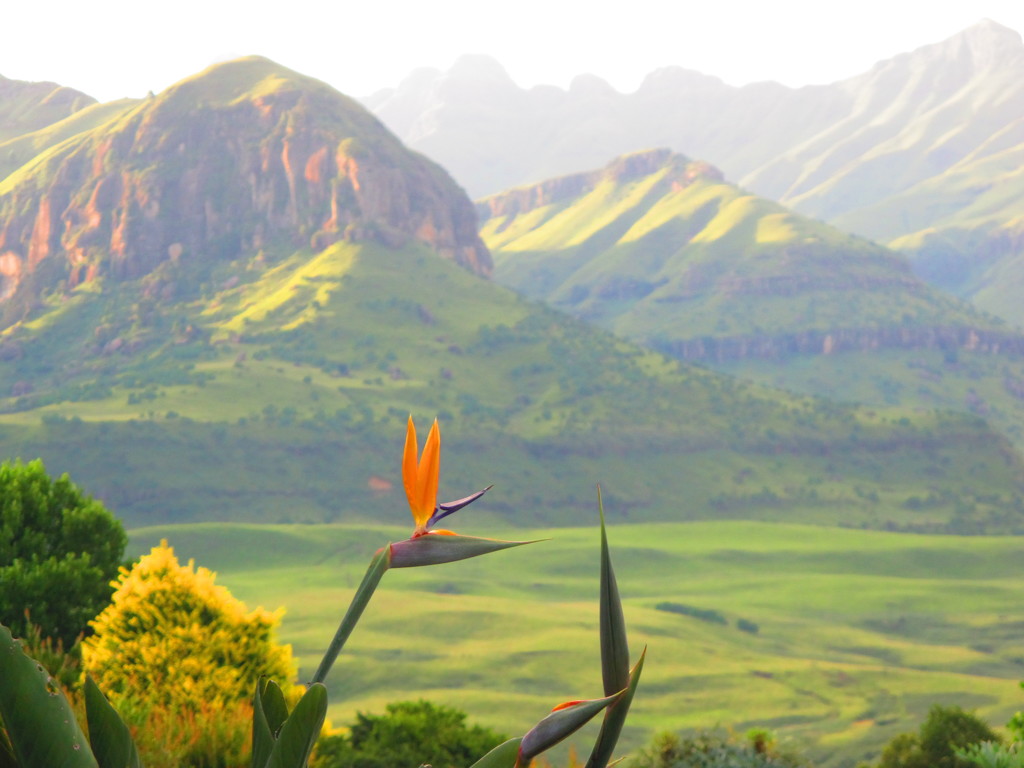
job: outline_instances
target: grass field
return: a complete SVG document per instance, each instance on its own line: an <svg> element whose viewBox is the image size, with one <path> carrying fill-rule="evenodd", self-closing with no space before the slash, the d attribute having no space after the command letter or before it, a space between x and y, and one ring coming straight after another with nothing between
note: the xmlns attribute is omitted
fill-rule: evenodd
<svg viewBox="0 0 1024 768"><path fill-rule="evenodd" d="M648 661L623 742L626 748L642 747L654 730L768 725L823 766L846 766L873 755L893 734L914 728L933 702L964 705L1000 725L1024 702L1018 681L1024 677L1024 538L927 536L743 521L616 525L612 511L610 539L628 624L633 659L648 645ZM513 735L524 730L560 701L601 693L597 632L597 528L522 530L474 529L468 515L454 526L464 533L550 540L463 563L389 572L329 678L333 723L346 724L357 711L380 711L388 701L421 697L463 708L475 721ZM219 572L219 581L247 603L287 609L279 635L294 646L302 678L310 676L376 547L409 534L405 526L275 526L202 524L133 530L130 554L139 555L165 536L180 555ZM712 623L656 608L666 601L720 612L728 624ZM757 634L738 630L739 618L758 625Z"/></svg>

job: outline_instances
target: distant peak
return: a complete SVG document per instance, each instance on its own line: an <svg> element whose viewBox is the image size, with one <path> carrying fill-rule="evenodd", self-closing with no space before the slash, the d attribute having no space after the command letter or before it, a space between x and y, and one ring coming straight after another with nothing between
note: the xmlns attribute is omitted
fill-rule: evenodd
<svg viewBox="0 0 1024 768"><path fill-rule="evenodd" d="M961 34L967 35L974 34L982 34L992 36L1005 38L1020 43L1022 38L1020 32L1008 27L988 18L983 18L982 20L964 30Z"/></svg>
<svg viewBox="0 0 1024 768"><path fill-rule="evenodd" d="M612 96L619 95L617 91L605 80L594 74L585 73L575 76L572 80L569 87L569 92L578 95L607 95Z"/></svg>
<svg viewBox="0 0 1024 768"><path fill-rule="evenodd" d="M1005 61L1009 58L1019 56L1024 50L1021 34L1017 31L986 18L941 42L918 49L912 55L933 55L937 53L949 56L968 56L978 67L991 67Z"/></svg>
<svg viewBox="0 0 1024 768"><path fill-rule="evenodd" d="M639 90L658 90L666 88L694 90L700 88L721 88L724 84L720 78L678 66L668 66L656 69L648 74L641 83Z"/></svg>
<svg viewBox="0 0 1024 768"><path fill-rule="evenodd" d="M449 77L460 79L483 81L512 81L507 71L499 61L489 55L479 54L465 54L458 58L447 73Z"/></svg>

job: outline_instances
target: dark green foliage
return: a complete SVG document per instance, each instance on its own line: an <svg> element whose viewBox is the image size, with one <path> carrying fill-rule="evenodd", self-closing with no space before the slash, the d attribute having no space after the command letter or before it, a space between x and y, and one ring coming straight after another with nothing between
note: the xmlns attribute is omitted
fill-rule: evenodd
<svg viewBox="0 0 1024 768"><path fill-rule="evenodd" d="M897 736L883 749L878 768L971 768L972 762L958 755L956 751L983 742L1000 742L1000 737L987 724L975 715L956 706L946 707L934 704L917 734L905 733Z"/></svg>
<svg viewBox="0 0 1024 768"><path fill-rule="evenodd" d="M662 733L655 736L650 747L640 751L629 763L629 768L791 768L805 764L801 759L793 755L776 751L774 744L752 738L746 743L707 732L702 732L686 738L670 733Z"/></svg>
<svg viewBox="0 0 1024 768"><path fill-rule="evenodd" d="M0 621L20 634L29 634L27 610L32 624L39 627L43 635L60 641L67 649L109 600L112 593L110 582L117 574L127 540L123 527L101 503L83 494L65 475L54 481L48 476L41 461L0 465L0 585Z"/></svg>
<svg viewBox="0 0 1024 768"><path fill-rule="evenodd" d="M727 618L718 611L711 609L704 609L693 606L683 604L668 602L662 602L655 606L657 610L689 616L703 621L725 625L728 623Z"/></svg>
<svg viewBox="0 0 1024 768"><path fill-rule="evenodd" d="M356 722L351 725L349 735L324 736L318 743L315 757L311 764L312 768L390 768L428 764L436 768L466 768L507 738L482 727L465 725L466 714L456 709L421 700L414 702L400 702L387 705L385 715L358 714Z"/></svg>
<svg viewBox="0 0 1024 768"><path fill-rule="evenodd" d="M736 622L737 629L752 634L757 634L759 631L759 625L756 623L744 618L739 618Z"/></svg>

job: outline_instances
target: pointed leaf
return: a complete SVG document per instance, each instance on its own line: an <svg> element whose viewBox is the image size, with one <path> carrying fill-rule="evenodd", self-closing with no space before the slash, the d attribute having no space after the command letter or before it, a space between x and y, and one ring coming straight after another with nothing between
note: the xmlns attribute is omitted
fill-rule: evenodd
<svg viewBox="0 0 1024 768"><path fill-rule="evenodd" d="M98 687L91 676L87 674L84 687L86 711L91 748L100 768L141 768L141 763L137 749L131 737L129 729Z"/></svg>
<svg viewBox="0 0 1024 768"><path fill-rule="evenodd" d="M523 737L520 752L520 764L524 764L579 729L595 715L610 704L616 701L623 692L619 692L614 695L599 699L576 702L558 707L542 720Z"/></svg>
<svg viewBox="0 0 1024 768"><path fill-rule="evenodd" d="M456 535L449 535L435 532L391 544L391 566L395 568L413 567L453 562L535 542L531 541L507 541Z"/></svg>
<svg viewBox="0 0 1024 768"><path fill-rule="evenodd" d="M8 628L0 625L0 713L7 730L12 751L20 768L98 768L97 762L64 694L40 664L24 654Z"/></svg>
<svg viewBox="0 0 1024 768"><path fill-rule="evenodd" d="M275 682L262 676L257 683L253 704L254 709L251 768L264 768L269 760L279 730L287 717L287 709L283 694Z"/></svg>
<svg viewBox="0 0 1024 768"><path fill-rule="evenodd" d="M337 630L335 635L320 664L311 682L316 683L323 683L338 655L354 628L384 574L392 564L391 545L387 545L377 552L372 560L364 577Z"/></svg>
<svg viewBox="0 0 1024 768"><path fill-rule="evenodd" d="M600 604L600 638L604 692L606 696L622 690L629 685L629 656L625 625L621 603L609 552L601 491L598 485L598 496L601 531Z"/></svg>
<svg viewBox="0 0 1024 768"><path fill-rule="evenodd" d="M321 730L327 712L327 690L322 684L313 683L282 725L266 768L305 768L306 764Z"/></svg>
<svg viewBox="0 0 1024 768"><path fill-rule="evenodd" d="M261 703L270 731L275 737L288 716L287 706L283 692L273 679L263 678L261 682Z"/></svg>
<svg viewBox="0 0 1024 768"><path fill-rule="evenodd" d="M275 739L269 726L261 700L262 678L257 682L253 702L253 724L250 768L265 768L273 748Z"/></svg>
<svg viewBox="0 0 1024 768"><path fill-rule="evenodd" d="M477 761L471 768L514 768L517 762L522 738L513 738L497 746Z"/></svg>
<svg viewBox="0 0 1024 768"><path fill-rule="evenodd" d="M603 723L591 755L586 764L586 768L607 768L626 719L632 701L639 682L647 650L645 647L638 662L630 673L629 678L629 686L621 699L614 703L606 709Z"/></svg>

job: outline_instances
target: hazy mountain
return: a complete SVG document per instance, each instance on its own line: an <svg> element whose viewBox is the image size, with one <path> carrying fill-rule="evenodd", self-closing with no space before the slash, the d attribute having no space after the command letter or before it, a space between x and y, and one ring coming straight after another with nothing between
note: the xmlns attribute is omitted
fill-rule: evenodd
<svg viewBox="0 0 1024 768"><path fill-rule="evenodd" d="M985 20L951 38L881 62L862 75L831 84L792 89L768 81L736 88L712 77L674 67L653 72L634 93L620 94L593 76L579 77L568 90L549 87L518 89L496 62L478 57L462 59L449 72L420 71L393 90L376 94L365 102L411 146L440 161L474 195L494 194L502 189L601 166L614 156L661 145L711 163L740 186L842 228L908 251L920 273L1020 322L1012 301L990 296L983 287L1003 282L1006 270L997 263L1021 254L1020 158L1024 147L1024 50L1019 33Z"/></svg>
<svg viewBox="0 0 1024 768"><path fill-rule="evenodd" d="M482 506L520 523L575 523L593 518L593 482L601 480L610 506L636 520L729 516L946 530L1012 530L1022 527L1021 462L1008 443L972 416L859 410L768 390L674 362L532 303L487 280L491 258L476 232L473 205L441 168L406 149L358 104L320 83L256 57L218 65L140 103L113 107L106 122L88 120L0 181L4 330L0 339L0 454L44 457L53 471L68 471L132 522L191 519L325 520L389 514L392 522L405 523L397 468L406 417L441 416L446 443L441 493L455 497L492 481L497 486ZM925 509L912 500L934 497Z"/></svg>
<svg viewBox="0 0 1024 768"><path fill-rule="evenodd" d="M904 256L807 218L725 182L714 168L661 149L622 157L600 171L561 177L480 200L483 237L494 253L496 279L528 295L660 351L782 387L845 400L919 408L954 408L980 414L1024 446L1024 333L928 285L914 275Z"/></svg>

